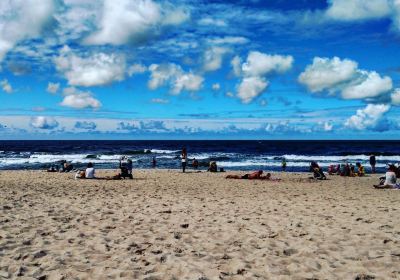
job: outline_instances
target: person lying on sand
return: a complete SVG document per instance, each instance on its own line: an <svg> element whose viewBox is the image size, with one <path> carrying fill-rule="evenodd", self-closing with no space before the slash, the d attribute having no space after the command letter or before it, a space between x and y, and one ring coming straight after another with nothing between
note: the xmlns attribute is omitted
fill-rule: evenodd
<svg viewBox="0 0 400 280"><path fill-rule="evenodd" d="M380 181L379 185L374 185L374 188L381 189L385 189L400 188L400 184L396 184L397 179L396 174L396 167L393 165L389 165L388 169L384 177L380 177Z"/></svg>
<svg viewBox="0 0 400 280"><path fill-rule="evenodd" d="M271 173L267 173L267 175L266 176L262 176L263 172L264 171L260 170L252 173L243 175L244 176L236 175L228 175L227 174L226 179L239 179L258 180L268 180L275 181L279 181L282 179L276 178L271 178Z"/></svg>

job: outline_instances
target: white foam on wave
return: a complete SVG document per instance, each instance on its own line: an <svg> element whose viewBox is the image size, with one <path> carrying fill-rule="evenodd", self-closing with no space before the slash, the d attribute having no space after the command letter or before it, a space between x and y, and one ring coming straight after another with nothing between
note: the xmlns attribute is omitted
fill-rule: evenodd
<svg viewBox="0 0 400 280"><path fill-rule="evenodd" d="M100 155L95 158L87 158L88 154L62 154L58 155L52 154L33 154L28 157L20 158L13 157L5 158L0 158L0 167L8 166L13 165L41 164L49 164L58 162L62 160L65 160L72 163L87 163L91 162L96 163L117 163L121 157L121 155ZM139 160L135 159L132 159L134 162Z"/></svg>
<svg viewBox="0 0 400 280"><path fill-rule="evenodd" d="M315 161L320 162L325 161L329 161L337 163L341 162L350 161L348 162L356 161L360 161L369 162L369 156L365 155L355 155L337 156L333 156L311 155L310 156L304 155L295 155L291 154L289 155L285 155L281 156L283 157L288 161ZM400 156L395 155L397 156L376 156L377 161L394 162L399 162L400 160Z"/></svg>
<svg viewBox="0 0 400 280"><path fill-rule="evenodd" d="M179 150L171 150L155 149L151 149L150 151L151 153L162 154L166 154L177 153L181 151Z"/></svg>
<svg viewBox="0 0 400 280"><path fill-rule="evenodd" d="M278 161L272 162L256 160L246 160L244 161L240 161L236 162L232 161L223 161L217 162L218 165L222 167L248 167L252 166L273 167L281 167L281 162L276 162ZM307 161L301 161L303 162L298 161L300 162L287 162L287 168L294 167L303 167L308 168L311 162ZM335 165L338 163L334 162L319 162L318 164L322 167L327 167L331 165ZM384 167L387 165L383 164L377 164L376 167Z"/></svg>

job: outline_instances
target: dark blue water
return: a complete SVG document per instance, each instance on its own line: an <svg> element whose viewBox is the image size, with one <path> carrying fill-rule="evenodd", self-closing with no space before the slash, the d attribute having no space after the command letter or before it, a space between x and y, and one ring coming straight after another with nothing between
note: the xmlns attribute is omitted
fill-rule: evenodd
<svg viewBox="0 0 400 280"><path fill-rule="evenodd" d="M152 157L156 158L158 168L179 168L180 164L179 155L183 147L187 147L189 159L197 158L204 169L211 160L217 161L219 166L229 170L251 170L255 169L274 170L280 170L282 158L287 160L287 171L307 171L310 160L315 160L323 166L347 162L353 163L360 162L368 166L369 154L376 154L378 162L377 166L379 171L383 171L387 163L400 163L400 141L182 141L177 141L0 141L0 169L44 169L61 160L66 160L73 163L78 168L83 167L89 162L93 162L97 168L116 168L120 157L124 155L132 159L136 168L151 168Z"/></svg>

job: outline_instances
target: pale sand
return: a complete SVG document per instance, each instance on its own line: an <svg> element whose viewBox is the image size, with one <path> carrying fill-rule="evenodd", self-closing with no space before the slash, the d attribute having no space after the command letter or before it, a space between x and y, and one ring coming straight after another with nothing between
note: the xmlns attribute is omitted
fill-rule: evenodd
<svg viewBox="0 0 400 280"><path fill-rule="evenodd" d="M148 171L135 171L136 179L119 181L85 180L73 180L73 175L32 171L0 172L0 278L47 279L305 279L366 279L372 275L379 279L400 279L400 190L376 190L371 187L377 176L364 178L346 178L330 176L328 181L297 180L310 174L276 174L284 177L282 182L235 180L224 180L226 173L196 173L182 174L177 171ZM104 171L97 175L112 174Z"/></svg>

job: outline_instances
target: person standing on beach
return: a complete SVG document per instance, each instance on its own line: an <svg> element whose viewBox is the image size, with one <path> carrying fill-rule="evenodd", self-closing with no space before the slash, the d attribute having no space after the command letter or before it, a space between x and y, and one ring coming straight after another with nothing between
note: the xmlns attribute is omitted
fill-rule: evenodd
<svg viewBox="0 0 400 280"><path fill-rule="evenodd" d="M286 167L287 165L285 157L283 157L282 160L282 171L285 172L286 171Z"/></svg>
<svg viewBox="0 0 400 280"><path fill-rule="evenodd" d="M187 162L187 152L186 148L184 148L182 149L181 158L182 170L184 174L186 168Z"/></svg>
<svg viewBox="0 0 400 280"><path fill-rule="evenodd" d="M371 173L375 173L376 169L375 171L376 159L375 155L372 154L370 157Z"/></svg>
<svg viewBox="0 0 400 280"><path fill-rule="evenodd" d="M156 168L157 160L156 162L156 157L153 157L152 162L152 167L155 168Z"/></svg>

